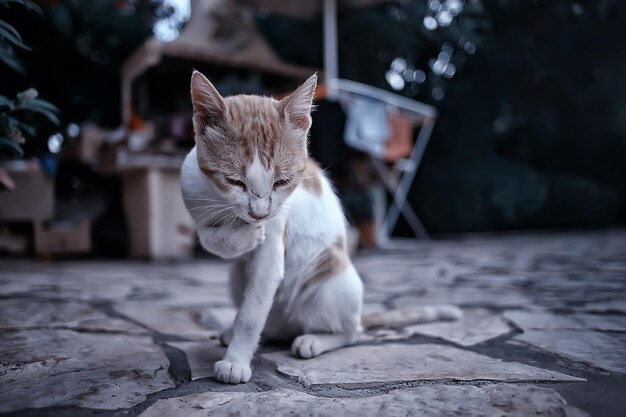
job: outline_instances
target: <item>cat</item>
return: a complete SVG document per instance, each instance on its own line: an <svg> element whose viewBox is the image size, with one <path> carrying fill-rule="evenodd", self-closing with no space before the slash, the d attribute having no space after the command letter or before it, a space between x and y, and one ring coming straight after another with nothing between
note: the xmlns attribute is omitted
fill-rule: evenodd
<svg viewBox="0 0 626 417"><path fill-rule="evenodd" d="M234 384L247 382L251 377L251 361L261 338L291 340L291 353L305 359L354 343L361 329L363 284L351 261L347 247L347 222L340 203L331 185L317 164L308 158L307 141L317 77L313 75L291 94L281 100L253 95L240 95L223 98L203 74L194 70L191 81L195 146L185 158L181 171L181 188L185 203L196 224L199 241L204 249L222 258L235 260L230 275L231 294L238 310L233 327L222 334L222 342L228 346L225 357L214 364L215 378L221 382ZM446 316L430 312L429 320Z"/></svg>

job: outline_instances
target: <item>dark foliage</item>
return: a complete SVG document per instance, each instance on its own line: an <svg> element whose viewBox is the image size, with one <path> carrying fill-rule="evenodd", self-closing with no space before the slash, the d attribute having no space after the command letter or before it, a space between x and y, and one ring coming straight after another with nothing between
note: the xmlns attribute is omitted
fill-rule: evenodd
<svg viewBox="0 0 626 417"><path fill-rule="evenodd" d="M626 128L624 123L626 86L622 76L626 71L626 51L621 44L626 37L626 5L618 0L588 1L554 0L549 1L505 0L464 1L464 10L448 25L425 30L425 17L434 14L427 0L385 5L339 15L340 75L432 103L440 109L440 118L410 196L411 201L432 232L443 232L538 227L598 227L625 221L626 179ZM321 65L321 21L306 23L274 16L259 17L260 25L284 58L311 65ZM442 63L453 63L454 71L443 72ZM293 45L307 45L299 49Z"/></svg>

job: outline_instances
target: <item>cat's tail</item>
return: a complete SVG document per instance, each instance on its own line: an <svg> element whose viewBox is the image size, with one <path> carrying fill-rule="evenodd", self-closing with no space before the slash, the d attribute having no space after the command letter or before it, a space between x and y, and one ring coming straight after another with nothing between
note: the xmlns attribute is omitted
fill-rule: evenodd
<svg viewBox="0 0 626 417"><path fill-rule="evenodd" d="M362 325L364 328L383 327L398 327L421 323L437 321L447 321L458 320L463 317L463 312L459 307L452 305L433 305L431 306L421 306L409 307L367 314L362 315Z"/></svg>

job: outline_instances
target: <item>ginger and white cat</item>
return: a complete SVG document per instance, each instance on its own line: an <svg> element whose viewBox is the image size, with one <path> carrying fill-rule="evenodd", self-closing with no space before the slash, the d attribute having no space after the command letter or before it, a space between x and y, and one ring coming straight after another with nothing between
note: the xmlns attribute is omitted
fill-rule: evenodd
<svg viewBox="0 0 626 417"><path fill-rule="evenodd" d="M292 353L306 359L352 343L360 330L363 286L347 252L346 221L341 205L330 184L316 164L307 156L307 136L311 123L310 115L317 79L315 74L293 93L280 101L267 97L241 95L223 98L202 74L195 71L190 79L196 145L187 156L182 168L181 185L186 204L197 225L199 240L206 250L226 259L235 259L230 278L232 295L238 309L234 326L221 337L228 348L223 359L215 364L215 375L218 381L233 384L247 382L251 376L251 362L261 336L273 339L292 340Z"/></svg>
<svg viewBox="0 0 626 417"><path fill-rule="evenodd" d="M239 309L232 332L225 358L215 364L215 375L219 381L231 383L247 382L251 376L250 364L262 332L265 338L293 339L292 352L302 357L309 358L353 342L359 328L363 288L361 281L349 258L346 247L346 221L339 202L331 186L315 163L307 158L307 136L311 123L310 113L317 80L315 74L292 94L280 101L260 96L237 96L222 98L209 81L199 72L193 72L191 84L191 92L194 109L193 119L196 144L183 163L181 184L186 204L195 220L200 241L206 250L226 259L237 258L231 274L232 295Z"/></svg>

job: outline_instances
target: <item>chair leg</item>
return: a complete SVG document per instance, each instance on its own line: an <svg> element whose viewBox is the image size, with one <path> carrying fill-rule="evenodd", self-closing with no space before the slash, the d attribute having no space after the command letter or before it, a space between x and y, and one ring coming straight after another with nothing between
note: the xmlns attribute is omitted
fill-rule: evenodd
<svg viewBox="0 0 626 417"><path fill-rule="evenodd" d="M388 191L394 198L385 218L383 225L378 233L379 246L383 246L388 242L392 229L397 221L398 213L401 212L416 236L421 239L428 239L429 236L418 217L410 206L406 201L399 201L397 191L402 183L397 182L392 174L383 161L375 159L373 159L373 164ZM406 177L409 173L405 173L402 178ZM392 218L395 214L395 219L391 220Z"/></svg>
<svg viewBox="0 0 626 417"><path fill-rule="evenodd" d="M387 242L392 231L396 224L401 212L416 236L420 239L430 239L428 233L419 219L412 209L407 203L407 194L413 181L421 162L422 157L431 135L434 125L434 119L426 119L422 125L410 158L414 164L413 169L403 174L398 184L394 187L392 176L387 168L382 161L375 161L374 165L386 186L393 195L393 202L389 210L379 234L379 238L380 242Z"/></svg>

